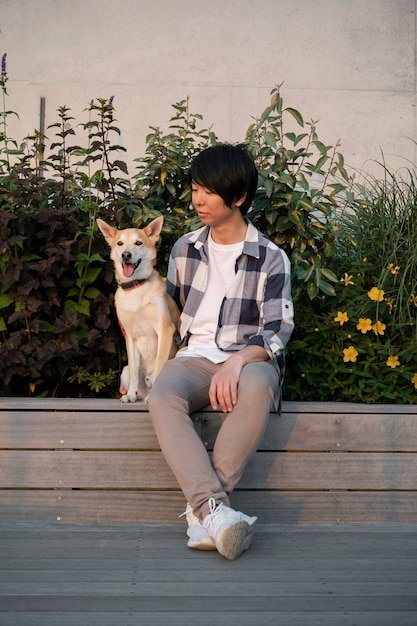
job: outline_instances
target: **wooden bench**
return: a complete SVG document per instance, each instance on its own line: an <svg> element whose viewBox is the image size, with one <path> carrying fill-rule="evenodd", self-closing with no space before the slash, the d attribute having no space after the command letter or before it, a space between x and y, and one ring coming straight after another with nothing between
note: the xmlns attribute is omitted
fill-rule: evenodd
<svg viewBox="0 0 417 626"><path fill-rule="evenodd" d="M174 477L163 459L145 405L139 403L132 405L104 399L45 399L1 398L0 403L0 517L1 521L44 520L60 522L133 523L185 523L177 517L185 508L185 502ZM417 408L413 406L283 402L282 416L272 414L262 445L249 465L238 487L232 496L232 505L250 514L258 515L260 523L373 523L415 524L417 520ZM221 419L220 415L207 408L193 416L195 426L207 448L211 448Z"/></svg>

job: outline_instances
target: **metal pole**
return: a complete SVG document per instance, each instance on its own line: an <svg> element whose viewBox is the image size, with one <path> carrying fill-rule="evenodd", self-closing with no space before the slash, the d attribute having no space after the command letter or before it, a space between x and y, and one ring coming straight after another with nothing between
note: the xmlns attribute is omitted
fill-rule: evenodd
<svg viewBox="0 0 417 626"><path fill-rule="evenodd" d="M40 135L39 152L40 161L42 162L44 157L44 148L45 126L45 101L46 101L45 97L40 97L40 112L39 131ZM40 176L42 176L42 172L43 168L40 165L39 172Z"/></svg>

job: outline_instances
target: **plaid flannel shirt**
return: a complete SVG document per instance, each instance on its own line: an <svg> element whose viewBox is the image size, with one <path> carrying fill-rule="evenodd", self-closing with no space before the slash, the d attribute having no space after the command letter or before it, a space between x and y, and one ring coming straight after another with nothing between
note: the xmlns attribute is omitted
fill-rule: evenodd
<svg viewBox="0 0 417 626"><path fill-rule="evenodd" d="M236 262L235 279L223 300L219 313L217 330L215 340L218 348L226 352L236 351L248 345L257 345L265 348L269 357L280 372L282 380L284 369L284 350L293 330L293 306L291 292L290 263L286 254L248 222L248 227L242 253ZM190 325L200 304L206 288L208 272L208 238L209 228L205 226L179 238L172 248L167 277L167 290L177 304L181 312L179 331L179 346L187 346Z"/></svg>

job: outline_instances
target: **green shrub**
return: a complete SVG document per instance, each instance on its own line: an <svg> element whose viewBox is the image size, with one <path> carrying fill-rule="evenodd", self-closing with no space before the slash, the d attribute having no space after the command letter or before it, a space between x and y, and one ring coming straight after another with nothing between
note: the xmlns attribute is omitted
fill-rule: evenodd
<svg viewBox="0 0 417 626"><path fill-rule="evenodd" d="M415 403L417 398L417 253L417 197L416 172L410 169L404 179L386 170L384 180L367 179L365 194L367 200L355 213L347 212L343 217L341 228L345 236L339 243L336 254L332 260L332 267L340 279L336 287L336 298L321 297L310 303L299 301L296 317L296 329L288 350L289 373L286 382L286 397L294 399L348 401L375 403L392 402Z"/></svg>
<svg viewBox="0 0 417 626"><path fill-rule="evenodd" d="M114 396L117 392L118 374L125 359L125 348L113 308L114 280L108 249L95 224L98 216L118 227L143 226L159 214L165 218L157 266L165 274L171 246L181 234L200 225L191 208L187 174L192 157L203 148L219 141L212 129L203 127L201 115L190 113L188 99L175 104L167 132L152 126L146 140L145 156L137 158L137 172L131 178L118 141L119 133L112 98L92 101L85 111L88 120L77 126L67 107L58 108L58 121L47 130L55 135L51 142L36 131L19 144L7 135L7 118L15 114L5 107L7 77L4 56L0 84L3 95L3 110L0 114L0 275L0 395ZM415 402L417 384L416 313L417 305L416 177L413 169L404 181L387 171L384 181L370 180L359 186L347 171L338 145L328 146L319 139L314 121L306 123L299 111L284 105L280 87L273 88L269 105L251 125L244 138L255 159L260 174L259 187L249 217L257 227L286 250L292 261L296 327L288 351L285 399L375 402Z"/></svg>
<svg viewBox="0 0 417 626"><path fill-rule="evenodd" d="M113 304L113 275L105 242L96 236L95 220L99 213L118 221L125 217L131 201L125 179L115 179L117 168L125 169L124 163L110 160L109 133L117 132L112 119L113 106L102 100L98 105L90 104L90 113L98 116L94 122L90 120L84 127L88 134L89 146L85 149L67 144L74 134L68 108L62 107L58 110L59 121L50 127L56 132L47 160L39 159L45 139L37 134L28 138L20 148L11 150L6 147L0 184L0 222L1 226L0 269L2 277L0 293L1 373L1 395L90 395L97 392L115 394L120 363L124 355L124 346L118 333ZM91 163L102 165L90 175ZM11 157L16 163L10 166Z"/></svg>

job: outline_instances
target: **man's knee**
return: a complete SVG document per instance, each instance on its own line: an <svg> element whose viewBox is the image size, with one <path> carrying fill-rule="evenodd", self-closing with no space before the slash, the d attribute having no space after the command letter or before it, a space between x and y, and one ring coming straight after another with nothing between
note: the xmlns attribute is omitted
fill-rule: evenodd
<svg viewBox="0 0 417 626"><path fill-rule="evenodd" d="M279 383L279 374L271 363L267 361L263 362L250 363L244 367L241 374L240 385L246 388L250 388L252 393L258 391L261 393L278 387Z"/></svg>

